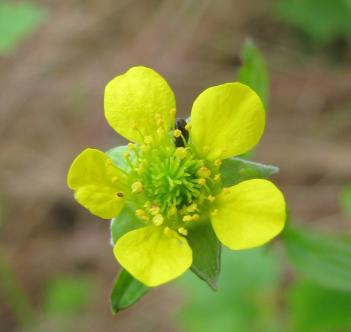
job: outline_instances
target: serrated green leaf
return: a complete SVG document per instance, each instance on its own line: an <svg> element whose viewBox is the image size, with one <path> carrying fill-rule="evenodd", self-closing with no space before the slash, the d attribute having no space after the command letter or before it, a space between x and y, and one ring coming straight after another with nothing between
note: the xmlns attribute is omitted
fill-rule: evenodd
<svg viewBox="0 0 351 332"><path fill-rule="evenodd" d="M222 176L222 183L225 187L234 185L243 181L256 178L260 178L265 179L278 172L279 168L275 166L267 165L262 164L254 162L239 158L230 158L223 160L220 171Z"/></svg>
<svg viewBox="0 0 351 332"><path fill-rule="evenodd" d="M127 308L135 303L148 292L149 288L131 276L126 270L122 270L119 274L115 282L114 288L113 288L110 299L111 303L111 308L114 314L118 313L119 311Z"/></svg>
<svg viewBox="0 0 351 332"><path fill-rule="evenodd" d="M323 286L338 290L351 292L351 236L331 235L322 234L294 227L290 225L285 231L283 237L285 247L288 259L298 272L305 276L306 278Z"/></svg>
<svg viewBox="0 0 351 332"><path fill-rule="evenodd" d="M248 39L246 40L242 49L242 55L241 55L243 63L238 72L238 78L239 82L247 85L253 89L257 93L261 99L265 107L267 107L268 99L268 91L269 85L268 72L266 64L264 59L260 51L255 45L253 41Z"/></svg>
<svg viewBox="0 0 351 332"><path fill-rule="evenodd" d="M217 290L219 273L220 273L221 255L221 245L213 231L211 224L208 220L189 232L187 239L193 251L193 262L191 269L198 277L206 282L213 290Z"/></svg>
<svg viewBox="0 0 351 332"><path fill-rule="evenodd" d="M351 328L351 317L350 313L351 303L351 294L331 289L325 288L307 281L299 281L290 290L288 299L290 306L290 311L292 315L292 322L294 327L294 331L305 332L338 331L349 331Z"/></svg>
<svg viewBox="0 0 351 332"><path fill-rule="evenodd" d="M25 3L16 3L5 1L0 1L0 54L5 54L13 51L20 41L33 32L37 25L42 22L46 15L46 10L40 6L24 2Z"/></svg>
<svg viewBox="0 0 351 332"><path fill-rule="evenodd" d="M350 218L351 218L351 185L348 185L344 187L341 193L341 194L340 200L341 206L345 214Z"/></svg>
<svg viewBox="0 0 351 332"><path fill-rule="evenodd" d="M130 204L126 204L119 215L111 220L111 241L113 246L119 238L128 232L141 227L146 226L135 216L135 209Z"/></svg>

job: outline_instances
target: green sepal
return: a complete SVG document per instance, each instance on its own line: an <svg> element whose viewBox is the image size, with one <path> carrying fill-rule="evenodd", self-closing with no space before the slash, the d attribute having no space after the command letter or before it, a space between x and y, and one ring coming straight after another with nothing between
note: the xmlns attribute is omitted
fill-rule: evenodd
<svg viewBox="0 0 351 332"><path fill-rule="evenodd" d="M111 229L111 243L114 245L120 237L128 232L139 228L145 226L135 214L135 209L130 203L126 203L119 215L111 220L110 231Z"/></svg>
<svg viewBox="0 0 351 332"><path fill-rule="evenodd" d="M128 151L128 146L124 145L125 146L119 146L109 149L106 153L113 161L117 166L123 170L128 171L129 167L128 163L124 157L124 153Z"/></svg>
<svg viewBox="0 0 351 332"><path fill-rule="evenodd" d="M288 260L293 265L296 270L308 279L322 286L338 290L351 292L351 235L329 234L322 234L314 231L314 232L293 226L288 224L286 227L282 237Z"/></svg>
<svg viewBox="0 0 351 332"><path fill-rule="evenodd" d="M222 179L222 186L226 187L234 185L246 180L255 179L257 178L264 179L268 178L279 171L278 167L254 162L239 158L230 158L223 160L220 170Z"/></svg>
<svg viewBox="0 0 351 332"><path fill-rule="evenodd" d="M136 303L140 299L148 292L149 288L131 276L126 270L122 269L117 278L116 279L111 295L110 300L112 312L116 314L121 310L125 309Z"/></svg>
<svg viewBox="0 0 351 332"><path fill-rule="evenodd" d="M206 222L202 222L195 228L189 231L187 238L193 252L193 262L191 269L198 277L204 281L215 291L218 289L218 282L221 266L221 244L218 240L212 228L210 221L206 219Z"/></svg>

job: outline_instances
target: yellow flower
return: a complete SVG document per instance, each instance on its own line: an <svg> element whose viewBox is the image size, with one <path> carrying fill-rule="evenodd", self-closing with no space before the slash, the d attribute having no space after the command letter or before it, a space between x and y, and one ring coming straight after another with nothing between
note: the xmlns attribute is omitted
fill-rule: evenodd
<svg viewBox="0 0 351 332"><path fill-rule="evenodd" d="M105 91L105 115L108 122L118 133L134 143L126 156L127 168L123 170L117 167L107 155L95 149L86 149L74 160L68 173L68 186L75 191L76 200L100 218L111 218L117 216L125 202L133 202L136 210L135 217L143 220L144 226L125 233L117 241L114 247L114 254L121 265L134 277L149 286L157 286L178 277L191 266L193 259L192 250L186 238L198 225L210 219L214 232L221 243L234 250L256 247L265 243L280 233L284 226L285 216L285 202L282 194L270 181L259 179L245 181L228 188L222 188L220 170L221 160L247 152L257 144L264 130L265 114L262 102L254 91L241 83L228 83L212 87L201 93L193 104L190 121L182 128L175 128L175 96L167 83L157 72L142 66L132 68L107 84Z"/></svg>

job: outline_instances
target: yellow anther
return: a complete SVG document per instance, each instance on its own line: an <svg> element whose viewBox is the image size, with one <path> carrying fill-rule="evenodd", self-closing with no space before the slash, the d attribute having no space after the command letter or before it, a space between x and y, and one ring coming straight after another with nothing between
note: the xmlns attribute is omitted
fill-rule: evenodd
<svg viewBox="0 0 351 332"><path fill-rule="evenodd" d="M172 235L172 231L168 226L164 228L164 234L169 237L173 236Z"/></svg>
<svg viewBox="0 0 351 332"><path fill-rule="evenodd" d="M128 148L130 151L134 150L136 146L134 146L136 145L132 143L128 143Z"/></svg>
<svg viewBox="0 0 351 332"><path fill-rule="evenodd" d="M221 159L216 159L214 162L214 164L216 167L220 167L222 163Z"/></svg>
<svg viewBox="0 0 351 332"><path fill-rule="evenodd" d="M137 181L133 183L132 186L132 193L138 193L143 192L144 189L142 183L139 181Z"/></svg>
<svg viewBox="0 0 351 332"><path fill-rule="evenodd" d="M186 206L186 211L192 213L190 212L195 212L197 209L197 205L198 204L194 203L192 204L187 207Z"/></svg>
<svg viewBox="0 0 351 332"><path fill-rule="evenodd" d="M159 206L156 205L152 205L150 209L150 213L153 215L155 215L159 213L160 211L160 210Z"/></svg>
<svg viewBox="0 0 351 332"><path fill-rule="evenodd" d="M176 113L176 109L174 108L170 110L169 113L170 116L175 116Z"/></svg>
<svg viewBox="0 0 351 332"><path fill-rule="evenodd" d="M193 128L192 127L191 123L188 123L185 125L185 129L188 131L189 131Z"/></svg>
<svg viewBox="0 0 351 332"><path fill-rule="evenodd" d="M138 217L142 217L146 215L145 211L141 209L138 209L135 211L135 215Z"/></svg>
<svg viewBox="0 0 351 332"><path fill-rule="evenodd" d="M118 181L118 177L117 176L113 176L115 177L111 177L113 178L111 179L113 183L116 183Z"/></svg>
<svg viewBox="0 0 351 332"><path fill-rule="evenodd" d="M210 194L207 198L211 203L215 200L215 197L211 195Z"/></svg>
<svg viewBox="0 0 351 332"><path fill-rule="evenodd" d="M198 221L200 218L201 217L197 214L195 214L191 216L191 220L194 221Z"/></svg>
<svg viewBox="0 0 351 332"><path fill-rule="evenodd" d="M216 216L218 213L218 209L215 209L211 211L211 215L214 216Z"/></svg>
<svg viewBox="0 0 351 332"><path fill-rule="evenodd" d="M179 138L182 134L181 130L177 129L175 129L173 133L173 135L175 138Z"/></svg>
<svg viewBox="0 0 351 332"><path fill-rule="evenodd" d="M214 178L215 181L218 182L221 180L221 174L216 174Z"/></svg>
<svg viewBox="0 0 351 332"><path fill-rule="evenodd" d="M147 136L144 138L144 142L146 145L150 145L152 142L153 141L151 136Z"/></svg>
<svg viewBox="0 0 351 332"><path fill-rule="evenodd" d="M198 184L202 186L206 184L206 180L203 178L201 178L197 180Z"/></svg>
<svg viewBox="0 0 351 332"><path fill-rule="evenodd" d="M192 217L190 215L186 215L182 218L183 222L185 222L192 221Z"/></svg>
<svg viewBox="0 0 351 332"><path fill-rule="evenodd" d="M206 167L202 166L204 167L199 168L198 172L197 170L197 175L201 177L202 178L206 178L210 176L211 175L211 171Z"/></svg>
<svg viewBox="0 0 351 332"><path fill-rule="evenodd" d="M187 156L187 152L185 148L183 147L179 147L177 148L176 149L175 154L178 159L183 159Z"/></svg>
<svg viewBox="0 0 351 332"><path fill-rule="evenodd" d="M158 214L154 216L152 220L152 222L155 224L153 225L159 226L163 224L164 220L163 216L160 214Z"/></svg>
<svg viewBox="0 0 351 332"><path fill-rule="evenodd" d="M179 229L178 227L178 232L182 235L187 236L188 234L187 228L186 230L184 227L180 227Z"/></svg>

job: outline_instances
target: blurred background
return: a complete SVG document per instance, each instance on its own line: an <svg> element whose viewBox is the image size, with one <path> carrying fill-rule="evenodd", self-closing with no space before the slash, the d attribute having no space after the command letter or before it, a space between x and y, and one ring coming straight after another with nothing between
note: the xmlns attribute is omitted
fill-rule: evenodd
<svg viewBox="0 0 351 332"><path fill-rule="evenodd" d="M240 332L309 331L351 331L351 246L349 241L351 212L351 2L347 0L268 0L264 1L148 0L5 1L0 2L0 331L66 331L70 332L111 331L236 331ZM125 142L107 124L103 115L103 94L105 83L129 67L140 64L154 68L167 79L177 96L178 110L184 117L189 114L193 99L206 87L237 79L237 72L242 63L242 46L248 37L255 42L267 64L270 80L267 129L252 159L280 167L280 173L272 177L287 197L293 225L318 232L317 238L293 233L303 242L289 253L289 247L277 241L270 247L235 253L223 252L223 270L217 294L190 274L176 282L153 290L132 308L113 316L109 306L110 292L119 268L109 244L109 224L92 216L75 202L66 185L66 172L73 158L87 146L104 150ZM315 255L302 264L294 254L301 248L311 248ZM329 254L336 254L329 259L330 264L306 272L306 267ZM328 243L329 247L319 248L320 243Z"/></svg>

